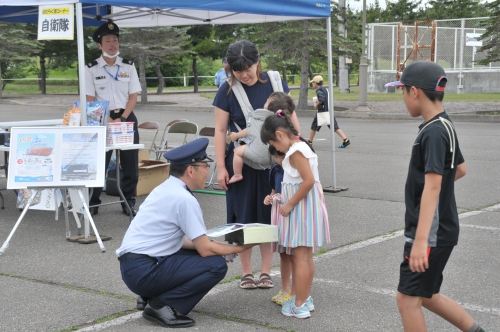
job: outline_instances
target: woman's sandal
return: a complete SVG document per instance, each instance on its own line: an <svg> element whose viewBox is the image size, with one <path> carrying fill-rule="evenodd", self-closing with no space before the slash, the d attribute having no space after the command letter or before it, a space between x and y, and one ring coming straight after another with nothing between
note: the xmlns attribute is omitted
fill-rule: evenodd
<svg viewBox="0 0 500 332"><path fill-rule="evenodd" d="M255 282L253 274L247 274L242 277L240 281L240 288L245 289L253 289L257 288L257 286Z"/></svg>
<svg viewBox="0 0 500 332"><path fill-rule="evenodd" d="M259 282L257 286L259 288L273 288L274 286L274 284L269 274L265 273L260 273L259 280Z"/></svg>

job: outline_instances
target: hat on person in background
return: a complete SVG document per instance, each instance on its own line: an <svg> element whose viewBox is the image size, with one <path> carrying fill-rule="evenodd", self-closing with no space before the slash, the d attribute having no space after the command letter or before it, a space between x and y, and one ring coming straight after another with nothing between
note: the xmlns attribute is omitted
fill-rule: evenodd
<svg viewBox="0 0 500 332"><path fill-rule="evenodd" d="M310 83L316 82L314 83L318 83L318 84L323 82L323 79L321 75L318 75L314 76L312 80L311 79Z"/></svg>
<svg viewBox="0 0 500 332"><path fill-rule="evenodd" d="M93 36L93 40L98 43L100 42L102 37L109 34L114 34L119 37L119 28L115 23L111 22L108 22L103 24L94 32Z"/></svg>
<svg viewBox="0 0 500 332"><path fill-rule="evenodd" d="M198 162L213 162L213 160L207 156L206 149L209 143L208 138L199 138L188 143L180 146L164 153L164 157L169 161L171 165L184 165L193 163Z"/></svg>
<svg viewBox="0 0 500 332"><path fill-rule="evenodd" d="M227 58L225 55L222 59L222 63L223 63L227 62Z"/></svg>
<svg viewBox="0 0 500 332"><path fill-rule="evenodd" d="M430 61L416 61L407 66L404 70L399 81L396 81L385 84L385 87L389 87L393 86L397 87L408 86L414 86L423 90L440 92L444 92L447 80L444 69L439 65Z"/></svg>

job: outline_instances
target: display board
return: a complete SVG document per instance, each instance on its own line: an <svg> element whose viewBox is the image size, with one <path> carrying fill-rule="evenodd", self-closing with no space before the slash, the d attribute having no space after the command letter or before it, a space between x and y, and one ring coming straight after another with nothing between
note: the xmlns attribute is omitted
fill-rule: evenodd
<svg viewBox="0 0 500 332"><path fill-rule="evenodd" d="M19 189L41 187L50 187L54 188L65 187L103 187L105 179L105 162L106 128L102 126L87 126L83 127L13 127L11 131L11 141L7 189Z"/></svg>

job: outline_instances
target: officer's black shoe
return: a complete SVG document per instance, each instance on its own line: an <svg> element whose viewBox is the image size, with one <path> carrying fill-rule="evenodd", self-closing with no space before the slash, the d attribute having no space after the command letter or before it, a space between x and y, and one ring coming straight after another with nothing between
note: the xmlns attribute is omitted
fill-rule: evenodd
<svg viewBox="0 0 500 332"><path fill-rule="evenodd" d="M144 310L146 306L149 299L150 298L138 296L137 299L137 304L136 309L142 311Z"/></svg>
<svg viewBox="0 0 500 332"><path fill-rule="evenodd" d="M128 209L124 208L122 208L122 212L128 216L130 216ZM131 207L132 215L133 216L135 217L137 212L136 211L133 207Z"/></svg>
<svg viewBox="0 0 500 332"><path fill-rule="evenodd" d="M187 316L177 314L174 309L167 305L164 306L159 309L155 309L151 307L149 303L148 303L145 308L142 315L146 320L157 323L165 327L174 328L181 328L193 326L195 323L195 321Z"/></svg>
<svg viewBox="0 0 500 332"><path fill-rule="evenodd" d="M98 214L98 207L91 207L90 206L89 211L92 217L93 216Z"/></svg>

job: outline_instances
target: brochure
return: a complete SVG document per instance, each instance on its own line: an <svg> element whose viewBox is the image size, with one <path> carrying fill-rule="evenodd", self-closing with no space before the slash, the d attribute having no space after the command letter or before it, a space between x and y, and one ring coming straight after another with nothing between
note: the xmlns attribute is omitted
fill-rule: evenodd
<svg viewBox="0 0 500 332"><path fill-rule="evenodd" d="M276 225L270 225L258 223L246 224L233 223L224 225L208 230L207 231L207 236L212 237L218 237L225 236L225 241L243 244L264 243L273 242L277 242L278 238L278 230Z"/></svg>

